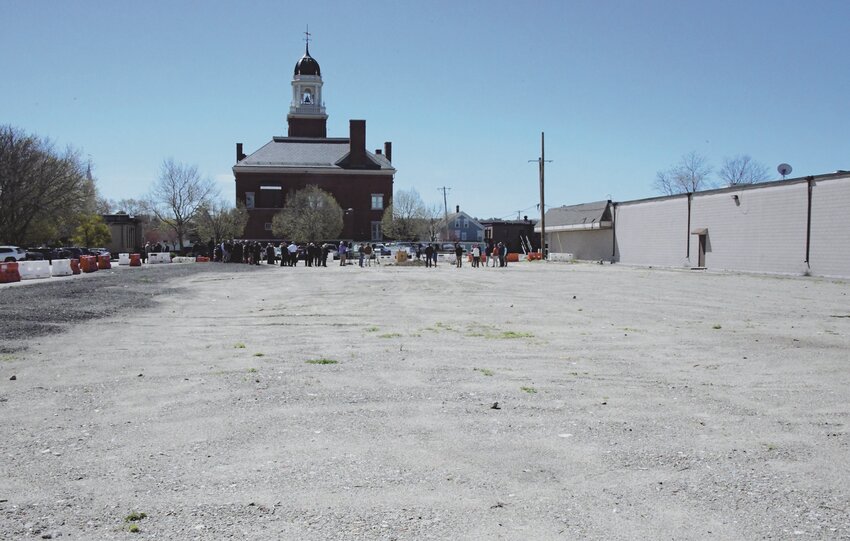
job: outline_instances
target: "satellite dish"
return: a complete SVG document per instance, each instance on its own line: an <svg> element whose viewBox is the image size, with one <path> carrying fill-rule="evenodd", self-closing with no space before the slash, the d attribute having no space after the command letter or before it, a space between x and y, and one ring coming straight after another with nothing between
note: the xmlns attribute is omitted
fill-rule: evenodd
<svg viewBox="0 0 850 541"><path fill-rule="evenodd" d="M786 163L781 163L777 168L777 170L782 176L784 180L786 176L791 173L793 169L792 169L791 165L790 165Z"/></svg>

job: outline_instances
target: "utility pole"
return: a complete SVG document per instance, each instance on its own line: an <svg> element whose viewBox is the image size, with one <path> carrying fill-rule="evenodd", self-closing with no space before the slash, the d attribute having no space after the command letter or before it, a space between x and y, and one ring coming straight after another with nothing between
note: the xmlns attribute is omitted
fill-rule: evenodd
<svg viewBox="0 0 850 541"><path fill-rule="evenodd" d="M438 191L442 191L444 199L444 220L446 235L446 241L448 238L448 226L449 228L448 222L447 199L447 192L451 190L451 188L446 186L438 188Z"/></svg>
<svg viewBox="0 0 850 541"><path fill-rule="evenodd" d="M551 160L545 160L545 136L544 132L541 132L541 156L536 160L529 160L529 162L537 161L539 165L540 212L541 214L541 220L540 247L542 256L545 257L546 253L545 232L545 193L544 189L545 167L545 163L553 161Z"/></svg>

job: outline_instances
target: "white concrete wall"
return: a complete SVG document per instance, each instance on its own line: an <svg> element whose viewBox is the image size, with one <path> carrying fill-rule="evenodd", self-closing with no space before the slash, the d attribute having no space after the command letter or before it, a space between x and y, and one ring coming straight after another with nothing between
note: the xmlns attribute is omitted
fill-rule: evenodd
<svg viewBox="0 0 850 541"><path fill-rule="evenodd" d="M805 270L805 255L807 200L807 183L796 183L710 194L693 194L691 229L708 228L705 267L714 270L733 270L793 274L802 274ZM690 235L691 263L697 265L698 236ZM734 194L738 196L738 203L733 199Z"/></svg>
<svg viewBox="0 0 850 541"><path fill-rule="evenodd" d="M610 261L612 257L613 236L612 229L603 229L599 230L571 231L558 232L547 234L549 253L571 253L575 259L584 260L601 260Z"/></svg>
<svg viewBox="0 0 850 541"><path fill-rule="evenodd" d="M813 187L812 209L811 240L809 259L812 274L825 276L850 277L850 178L818 180Z"/></svg>
<svg viewBox="0 0 850 541"><path fill-rule="evenodd" d="M615 222L618 257L619 261L626 264L675 267L690 266L686 256L689 233L687 221L688 215L688 201L686 195L669 199L617 204L615 212Z"/></svg>

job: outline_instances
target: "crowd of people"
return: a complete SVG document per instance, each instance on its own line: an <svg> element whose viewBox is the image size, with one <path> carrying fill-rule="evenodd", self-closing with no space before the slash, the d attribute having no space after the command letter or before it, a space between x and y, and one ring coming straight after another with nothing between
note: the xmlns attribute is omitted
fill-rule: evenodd
<svg viewBox="0 0 850 541"><path fill-rule="evenodd" d="M338 243L297 243L293 241L280 243L238 240L230 240L217 243L211 240L205 245L195 245L195 249L200 248L199 253L207 255L216 262L259 265L264 262L269 265L295 266L302 260L309 267L326 267L329 258L333 261L338 258L340 266L356 264L363 268L379 262L380 249L376 244L362 243L355 246L351 241L342 241ZM501 242L497 243L490 242L482 245L473 244L469 252L472 267L507 267L508 246ZM426 268L436 267L440 250L437 243L415 244L415 257L418 262L424 258ZM141 251L143 262L150 253L168 251L168 245L158 242L153 244L148 242ZM462 267L465 251L461 244L456 242L453 246L456 267Z"/></svg>

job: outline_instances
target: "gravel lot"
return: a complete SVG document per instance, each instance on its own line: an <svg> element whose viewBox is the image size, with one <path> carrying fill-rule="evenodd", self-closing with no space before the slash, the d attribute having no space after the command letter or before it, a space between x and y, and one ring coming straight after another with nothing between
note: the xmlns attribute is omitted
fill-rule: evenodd
<svg viewBox="0 0 850 541"><path fill-rule="evenodd" d="M850 304L845 281L574 264L522 263L499 269L396 267L311 269L209 264L157 266L0 288L0 539L720 539L850 539L850 346Z"/></svg>

